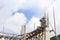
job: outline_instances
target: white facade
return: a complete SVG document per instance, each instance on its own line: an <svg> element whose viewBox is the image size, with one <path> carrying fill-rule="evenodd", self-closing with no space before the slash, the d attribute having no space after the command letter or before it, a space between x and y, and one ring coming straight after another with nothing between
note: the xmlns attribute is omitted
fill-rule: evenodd
<svg viewBox="0 0 60 40"><path fill-rule="evenodd" d="M0 40L18 40L20 39L16 37L17 35L10 34L4 33L0 33Z"/></svg>

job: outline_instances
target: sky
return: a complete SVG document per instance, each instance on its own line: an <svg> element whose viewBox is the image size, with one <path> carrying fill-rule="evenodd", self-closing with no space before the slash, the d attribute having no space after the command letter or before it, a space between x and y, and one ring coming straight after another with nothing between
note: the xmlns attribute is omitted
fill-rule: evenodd
<svg viewBox="0 0 60 40"><path fill-rule="evenodd" d="M21 29L22 25L26 24L26 28L27 32L30 32L34 30L34 22L35 24L35 28L37 28L37 26L40 26L40 22L39 21L43 16L46 10L47 12L48 9L49 18L50 23L52 26L52 28L54 28L53 25L54 24L53 21L53 7L54 5L55 12L56 16L55 14L56 18L56 22L57 30L57 34L60 34L59 30L60 32L60 26L59 28L60 24L59 26L60 20L59 16L60 18L59 13L60 15L60 7L59 9L60 5L60 1L59 3L60 0L54 0L56 1L52 0L0 0L0 32L3 32L3 26L4 28L4 32L6 33L19 34L21 33ZM45 10L46 7L47 9Z"/></svg>

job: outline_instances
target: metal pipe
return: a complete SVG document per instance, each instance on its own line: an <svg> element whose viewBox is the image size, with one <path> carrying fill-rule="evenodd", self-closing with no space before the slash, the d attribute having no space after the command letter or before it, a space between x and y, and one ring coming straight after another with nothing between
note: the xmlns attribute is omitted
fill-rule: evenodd
<svg viewBox="0 0 60 40"><path fill-rule="evenodd" d="M55 15L54 6L53 8L53 13L54 25L55 32L54 32L57 39L58 40L60 39L57 37L56 30L56 24Z"/></svg>

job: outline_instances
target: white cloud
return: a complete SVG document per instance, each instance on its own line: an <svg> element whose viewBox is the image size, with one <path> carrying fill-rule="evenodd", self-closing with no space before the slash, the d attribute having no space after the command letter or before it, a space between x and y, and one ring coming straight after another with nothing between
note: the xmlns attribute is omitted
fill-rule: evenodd
<svg viewBox="0 0 60 40"><path fill-rule="evenodd" d="M42 6L42 8L48 7L55 1L53 0L39 0L38 3L39 7Z"/></svg>
<svg viewBox="0 0 60 40"><path fill-rule="evenodd" d="M29 22L28 21L27 28L27 32L30 32L34 30L34 26L35 24L35 28L36 30L37 26L40 26L40 21L39 23L40 18L36 17L33 16Z"/></svg>
<svg viewBox="0 0 60 40"><path fill-rule="evenodd" d="M25 24L27 20L27 19L23 13L16 13L16 14L7 19L4 23L4 27L6 30L9 29L8 31L11 30L13 31L9 33L15 32L19 34L20 34L21 26ZM6 31L5 30L5 32L6 32Z"/></svg>
<svg viewBox="0 0 60 40"><path fill-rule="evenodd" d="M42 5L42 4L44 0L0 0L0 22L4 22L3 21L11 16L13 12L15 12L19 10L20 9L21 9L25 10L30 8L34 8L34 7L39 9ZM42 3L40 3L41 1ZM49 0L49 2L50 2L50 1ZM47 2L47 4L48 4L48 3ZM2 17L2 18L1 19L1 17Z"/></svg>
<svg viewBox="0 0 60 40"><path fill-rule="evenodd" d="M13 13L16 12L18 9L23 8L25 4L26 0L0 0L0 31L4 30L2 29L3 28L3 25L2 24L6 25L6 31L8 27L9 30L13 30L14 31L15 30L15 32L18 32L18 30L16 28L17 23L18 25L21 25L27 21L25 21L26 20L24 15L22 12L21 14L17 13L14 16L11 16ZM11 26L11 27L10 27ZM13 27L12 26L13 26ZM15 26L15 27L14 26ZM14 28L14 29L13 29Z"/></svg>
<svg viewBox="0 0 60 40"><path fill-rule="evenodd" d="M7 18L9 19L4 22L8 23L13 23L11 24L16 23L21 24L26 23L26 18L23 13L16 13L16 14L12 16L9 18Z"/></svg>
<svg viewBox="0 0 60 40"><path fill-rule="evenodd" d="M13 12L17 11L19 8L23 8L24 4L26 0L0 0L0 22L4 22L3 21L11 16Z"/></svg>

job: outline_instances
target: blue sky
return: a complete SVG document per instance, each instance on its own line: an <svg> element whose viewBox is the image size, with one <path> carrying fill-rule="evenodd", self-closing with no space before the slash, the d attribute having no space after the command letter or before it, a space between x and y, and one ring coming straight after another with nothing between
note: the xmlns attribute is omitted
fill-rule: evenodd
<svg viewBox="0 0 60 40"><path fill-rule="evenodd" d="M4 26L5 27L5 32L9 33L9 32L13 34L15 33L15 34L20 34L20 30L21 30L21 25L23 25L24 23L27 23L27 30L30 29L29 32L32 31L35 28L33 27L34 22L37 23L36 25L39 26L38 24L40 23L38 22L40 18L43 17L44 14L44 9L45 7L52 6L54 5L56 11L56 14L58 13L59 14L60 12L59 12L59 8L60 6L59 5L60 5L60 3L59 0L56 1L55 4L51 5L53 3L54 0L49 0L47 1L47 0L0 0L0 27L1 29L0 30L2 31L3 29L2 23ZM57 14L56 17L58 21L57 22L57 25L60 21L59 21L60 19L58 18ZM52 14L50 13L50 18ZM31 26L31 27L28 27L28 26ZM59 33L59 31L57 31ZM51 21L52 21L52 18ZM57 28L58 29L59 27ZM50 9L51 9L51 8ZM56 9L57 9L57 10ZM51 10L50 10L51 11ZM59 13L58 12L59 12ZM52 24L52 23L51 23ZM6 30L7 30L7 31ZM12 32L11 32L12 31Z"/></svg>
<svg viewBox="0 0 60 40"><path fill-rule="evenodd" d="M39 17L43 16L44 12L42 9L39 9L35 7L34 9L33 7L25 10L23 9L18 10L18 12L23 12L24 14L27 18L29 21L32 17L33 16Z"/></svg>

